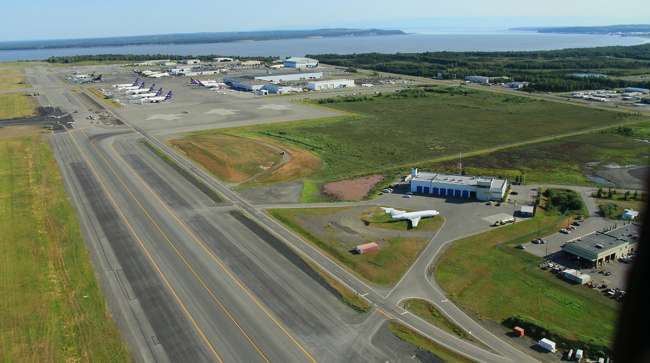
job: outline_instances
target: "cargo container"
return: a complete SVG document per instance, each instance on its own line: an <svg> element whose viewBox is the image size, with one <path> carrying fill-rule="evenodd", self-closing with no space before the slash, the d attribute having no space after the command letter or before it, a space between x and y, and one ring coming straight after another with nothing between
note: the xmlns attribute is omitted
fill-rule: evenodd
<svg viewBox="0 0 650 363"><path fill-rule="evenodd" d="M519 337L523 337L525 334L525 330L522 328L518 326L516 326L513 328L513 332Z"/></svg>
<svg viewBox="0 0 650 363"><path fill-rule="evenodd" d="M539 340L537 344L539 347L543 349L553 353L556 352L556 343L546 338L542 338L544 339Z"/></svg>
<svg viewBox="0 0 650 363"><path fill-rule="evenodd" d="M372 242L370 243L362 244L355 247L355 252L358 254L365 254L377 251L379 250L379 246L376 242Z"/></svg>

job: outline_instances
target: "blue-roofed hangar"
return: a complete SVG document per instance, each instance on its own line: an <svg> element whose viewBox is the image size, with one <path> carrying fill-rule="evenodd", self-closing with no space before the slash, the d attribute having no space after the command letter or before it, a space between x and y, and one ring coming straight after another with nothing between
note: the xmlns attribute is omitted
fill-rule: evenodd
<svg viewBox="0 0 650 363"><path fill-rule="evenodd" d="M507 179L501 179L490 177L483 177L460 175L455 175L426 172L419 172L418 169L413 169L409 178L410 184L410 191L414 193L448 198L471 199L483 201L503 201L508 187L508 183Z"/></svg>

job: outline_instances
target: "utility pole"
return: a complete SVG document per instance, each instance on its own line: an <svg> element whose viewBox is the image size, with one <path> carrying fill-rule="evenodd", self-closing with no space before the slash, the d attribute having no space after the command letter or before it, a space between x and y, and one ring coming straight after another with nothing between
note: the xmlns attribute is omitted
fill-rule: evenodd
<svg viewBox="0 0 650 363"><path fill-rule="evenodd" d="M458 165L459 171L459 175L463 175L462 158L462 152L460 152L459 155L459 161Z"/></svg>

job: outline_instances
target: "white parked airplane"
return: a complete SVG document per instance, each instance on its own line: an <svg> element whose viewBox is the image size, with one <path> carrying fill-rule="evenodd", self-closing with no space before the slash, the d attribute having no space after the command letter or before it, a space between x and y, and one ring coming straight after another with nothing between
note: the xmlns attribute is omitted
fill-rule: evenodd
<svg viewBox="0 0 650 363"><path fill-rule="evenodd" d="M133 100L145 98L157 97L162 95L163 89L164 88L160 88L157 92L152 92L136 94L129 96L129 99Z"/></svg>
<svg viewBox="0 0 650 363"><path fill-rule="evenodd" d="M171 89L167 94L166 96L159 96L151 97L140 99L140 102L144 104L145 103L156 103L165 102L171 100L173 96Z"/></svg>
<svg viewBox="0 0 650 363"><path fill-rule="evenodd" d="M435 210L425 210L421 211L409 212L399 210L392 208L385 208L381 208L394 219L399 220L406 220L410 221L412 228L416 228L422 218L428 218L433 217L439 215L439 212Z"/></svg>
<svg viewBox="0 0 650 363"><path fill-rule="evenodd" d="M127 84L117 84L113 85L113 88L124 88L129 87L136 86L139 84L140 80L141 79L137 78L136 79L133 83Z"/></svg>
<svg viewBox="0 0 650 363"><path fill-rule="evenodd" d="M150 87L149 88L145 88L143 83L140 88L133 90L131 90L124 92L128 95L134 95L141 94L150 93L154 92L155 87L155 83Z"/></svg>

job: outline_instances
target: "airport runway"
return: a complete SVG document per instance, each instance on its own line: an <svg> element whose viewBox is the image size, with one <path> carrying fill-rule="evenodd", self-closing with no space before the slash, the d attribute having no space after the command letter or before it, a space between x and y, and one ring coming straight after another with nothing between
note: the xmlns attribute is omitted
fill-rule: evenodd
<svg viewBox="0 0 650 363"><path fill-rule="evenodd" d="M110 306L137 359L144 361L338 362L359 361L411 361L411 352L397 344L377 343L374 337L382 334L386 319L399 320L445 346L480 361L491 362L522 362L534 360L488 332L452 304L441 304L445 296L423 273L446 240L446 228L429 245L416 264L393 290L383 290L369 286L265 214L261 208L253 205L171 150L136 124L99 125L84 118L96 111L47 69L41 68L29 73L29 79L41 93L41 104L56 106L74 114L75 129L52 134L52 144L69 192L80 213L83 230ZM408 294L432 300L447 315L496 351L489 352L449 334L404 311L396 304ZM358 314L343 304L298 256L310 259L368 299L374 306L372 313ZM143 143L144 139L163 150L181 167L221 196L219 200L157 157Z"/></svg>

